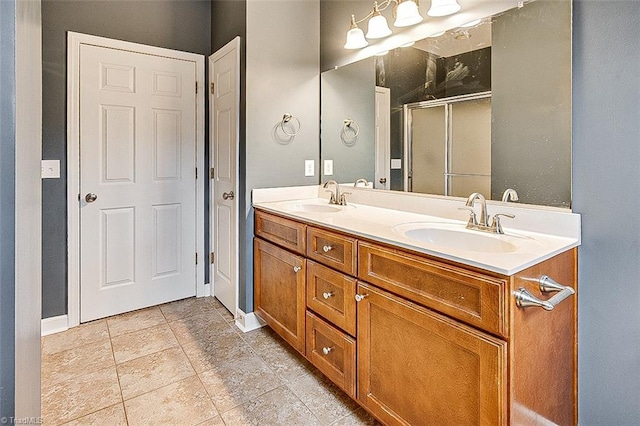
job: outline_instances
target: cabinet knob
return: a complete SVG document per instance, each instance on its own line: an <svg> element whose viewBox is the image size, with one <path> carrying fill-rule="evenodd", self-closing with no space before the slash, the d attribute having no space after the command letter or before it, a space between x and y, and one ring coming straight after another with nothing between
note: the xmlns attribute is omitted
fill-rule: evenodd
<svg viewBox="0 0 640 426"><path fill-rule="evenodd" d="M301 269L301 267L299 266L294 266L293 269L294 272L296 273L300 271Z"/></svg>
<svg viewBox="0 0 640 426"><path fill-rule="evenodd" d="M332 250L333 248L333 247L329 245L325 245L324 247L323 245L323 251L326 253Z"/></svg>
<svg viewBox="0 0 640 426"><path fill-rule="evenodd" d="M360 302L361 301L367 297L368 297L368 294L362 294L364 295L356 294L355 297L356 302Z"/></svg>
<svg viewBox="0 0 640 426"><path fill-rule="evenodd" d="M322 351L324 355L328 355L333 349L332 347L323 347Z"/></svg>
<svg viewBox="0 0 640 426"><path fill-rule="evenodd" d="M328 299L334 295L334 293L332 292L324 292L323 294L323 298L326 299Z"/></svg>

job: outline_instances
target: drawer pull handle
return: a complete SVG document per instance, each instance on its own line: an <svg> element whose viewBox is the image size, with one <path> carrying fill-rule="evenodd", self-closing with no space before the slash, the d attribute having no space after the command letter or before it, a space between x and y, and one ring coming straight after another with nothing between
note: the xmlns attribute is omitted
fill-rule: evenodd
<svg viewBox="0 0 640 426"><path fill-rule="evenodd" d="M334 293L332 292L324 292L323 294L323 298L326 299L328 299L334 295Z"/></svg>
<svg viewBox="0 0 640 426"><path fill-rule="evenodd" d="M362 294L364 295L356 294L355 297L356 302L360 302L361 301L367 297L368 297L368 294Z"/></svg>
<svg viewBox="0 0 640 426"><path fill-rule="evenodd" d="M324 355L328 355L333 349L332 347L323 347L322 351Z"/></svg>
<svg viewBox="0 0 640 426"><path fill-rule="evenodd" d="M323 245L323 250L326 254L327 253L333 249L333 247L329 245L325 245L324 247Z"/></svg>
<svg viewBox="0 0 640 426"><path fill-rule="evenodd" d="M534 307L541 307L549 312L556 306L571 295L575 294L575 290L569 286L564 286L558 283L546 275L542 275L538 280L539 286L541 292L559 292L547 300L541 300L535 296L523 287L519 288L514 294L517 307L521 308Z"/></svg>
<svg viewBox="0 0 640 426"><path fill-rule="evenodd" d="M293 269L294 272L296 273L300 271L301 269L301 267L299 266L294 266Z"/></svg>

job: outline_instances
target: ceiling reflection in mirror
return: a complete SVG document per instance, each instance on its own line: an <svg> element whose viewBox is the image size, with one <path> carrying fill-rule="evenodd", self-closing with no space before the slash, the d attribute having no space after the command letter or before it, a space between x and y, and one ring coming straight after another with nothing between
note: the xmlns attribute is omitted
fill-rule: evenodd
<svg viewBox="0 0 640 426"><path fill-rule="evenodd" d="M470 26L453 28L438 37L430 37L400 48L322 73L321 80L321 132L322 180L334 179L342 183L351 183L364 177L377 188L466 197L472 192L481 192L488 198L500 200L505 190L512 188L518 192L519 202L570 208L571 196L571 2L567 0L537 0L496 15L484 18Z"/></svg>

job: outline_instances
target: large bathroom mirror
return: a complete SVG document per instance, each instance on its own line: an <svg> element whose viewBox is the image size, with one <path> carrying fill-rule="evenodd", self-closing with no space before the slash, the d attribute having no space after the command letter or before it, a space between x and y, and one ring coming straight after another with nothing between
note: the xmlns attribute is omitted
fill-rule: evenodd
<svg viewBox="0 0 640 426"><path fill-rule="evenodd" d="M486 17L467 26L452 28L441 35L420 40L411 45L324 72L321 76L321 139L322 181L333 179L343 184L366 178L376 189L401 190L442 195L467 196L472 192L481 192L488 198L500 200L506 188L516 189L522 203L570 208L571 198L571 0L537 0L524 3L499 14Z"/></svg>

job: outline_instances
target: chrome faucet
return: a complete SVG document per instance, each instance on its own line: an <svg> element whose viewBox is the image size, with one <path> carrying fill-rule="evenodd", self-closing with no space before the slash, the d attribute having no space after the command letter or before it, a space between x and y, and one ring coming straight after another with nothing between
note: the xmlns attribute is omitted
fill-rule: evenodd
<svg viewBox="0 0 640 426"><path fill-rule="evenodd" d="M504 192L502 196L502 201L505 202L513 201L517 201L520 199L519 198L517 193L515 189L509 188L504 191Z"/></svg>
<svg viewBox="0 0 640 426"><path fill-rule="evenodd" d="M354 187L358 187L359 182L360 183L364 184L364 187L366 187L368 186L368 182L367 180L363 178L360 178L356 180L354 184Z"/></svg>
<svg viewBox="0 0 640 426"><path fill-rule="evenodd" d="M487 213L486 198L481 194L476 192L471 194L466 201L465 206L459 209L470 210L470 216L466 228L469 229L473 229L481 231L500 234L504 234L504 231L501 225L500 216L511 218L515 218L515 216L511 214L498 213L494 215L490 225L488 222L489 216ZM480 211L479 220L473 207L476 200L480 200Z"/></svg>
<svg viewBox="0 0 640 426"><path fill-rule="evenodd" d="M332 204L345 206L347 205L346 196L351 194L350 192L346 192L342 193L340 191L339 184L334 180L330 180L324 183L323 187L326 188L330 185L334 185L334 191L328 190L326 191L331 193L329 204Z"/></svg>

